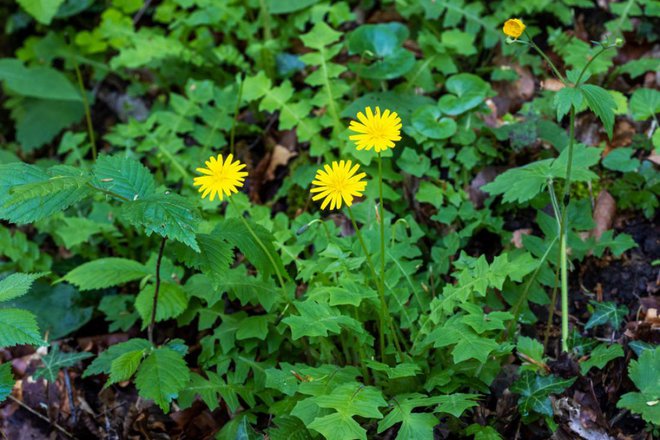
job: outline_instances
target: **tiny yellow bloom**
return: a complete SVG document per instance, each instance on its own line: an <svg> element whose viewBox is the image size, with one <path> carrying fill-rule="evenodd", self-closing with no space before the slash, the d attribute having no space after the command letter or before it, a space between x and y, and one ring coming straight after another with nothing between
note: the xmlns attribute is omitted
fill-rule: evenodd
<svg viewBox="0 0 660 440"><path fill-rule="evenodd" d="M352 166L352 162L342 160L339 162L333 161L332 166L324 165L324 170L319 169L312 184L316 186L311 189L311 193L319 193L313 196L314 201L324 199L320 209L324 209L330 204L330 210L340 209L342 205L342 199L350 208L354 197L361 197L367 182L361 180L367 175L363 173L356 174L359 168L358 164Z"/></svg>
<svg viewBox="0 0 660 440"><path fill-rule="evenodd" d="M374 148L377 154L395 146L395 142L401 140L400 131L402 126L400 118L396 112L392 112L387 109L381 114L380 108L376 107L375 113L373 113L371 107L366 107L365 111L366 115L362 112L358 112L357 117L360 122L352 120L348 129L359 134L349 136L351 140L355 141L358 150L370 150Z"/></svg>
<svg viewBox="0 0 660 440"><path fill-rule="evenodd" d="M220 201L222 201L225 194L228 198L232 193L237 193L239 188L243 186L244 180L248 173L242 170L246 165L237 160L233 162L233 155L229 154L224 162L222 154L216 157L212 156L205 163L207 168L198 168L195 170L204 175L194 178L194 186L200 186L199 192L202 192L202 199L209 195L212 202L217 194Z"/></svg>
<svg viewBox="0 0 660 440"><path fill-rule="evenodd" d="M503 33L508 36L516 39L520 37L523 33L526 28L525 24L519 19L510 19L506 21L503 27Z"/></svg>

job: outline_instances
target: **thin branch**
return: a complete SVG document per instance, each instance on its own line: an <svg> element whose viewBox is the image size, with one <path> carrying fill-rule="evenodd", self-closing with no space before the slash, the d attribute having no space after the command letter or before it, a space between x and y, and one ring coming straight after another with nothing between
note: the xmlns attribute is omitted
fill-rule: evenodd
<svg viewBox="0 0 660 440"><path fill-rule="evenodd" d="M44 421L48 423L56 429L68 437L72 439L76 440L76 437L61 426L55 422L49 420L47 417L33 409L23 402L11 395L9 395L8 398L32 414Z"/></svg>

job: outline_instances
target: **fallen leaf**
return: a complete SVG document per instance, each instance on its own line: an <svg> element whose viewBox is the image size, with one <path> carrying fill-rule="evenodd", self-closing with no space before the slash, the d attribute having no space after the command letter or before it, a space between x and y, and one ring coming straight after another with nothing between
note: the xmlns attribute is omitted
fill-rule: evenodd
<svg viewBox="0 0 660 440"><path fill-rule="evenodd" d="M566 86L559 80L554 78L549 78L542 81L541 82L541 86L544 90L555 91L555 92L560 90Z"/></svg>
<svg viewBox="0 0 660 440"><path fill-rule="evenodd" d="M275 171L278 166L283 166L287 165L291 158L296 156L298 154L295 152L290 150L283 146L278 144L274 148L270 157L269 165L266 171L266 180L271 181L275 179Z"/></svg>
<svg viewBox="0 0 660 440"><path fill-rule="evenodd" d="M593 217L595 227L590 231L590 236L599 240L603 233L611 229L614 217L616 213L616 200L605 190L601 190L597 198L594 210Z"/></svg>
<svg viewBox="0 0 660 440"><path fill-rule="evenodd" d="M533 232L531 228L526 228L522 229L518 229L513 232L513 235L511 241L514 245L515 247L519 249L523 248L523 236L525 235L529 235Z"/></svg>

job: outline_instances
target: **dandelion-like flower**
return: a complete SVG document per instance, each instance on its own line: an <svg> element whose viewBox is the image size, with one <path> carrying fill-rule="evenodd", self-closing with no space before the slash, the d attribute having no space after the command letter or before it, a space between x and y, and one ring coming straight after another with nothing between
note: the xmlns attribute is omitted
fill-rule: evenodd
<svg viewBox="0 0 660 440"><path fill-rule="evenodd" d="M377 154L395 146L395 142L401 140L400 131L402 126L400 118L396 112L392 112L387 109L381 114L380 108L376 107L375 113L373 113L371 107L366 107L365 113L358 112L357 117L359 121L351 121L349 129L357 134L349 136L351 140L355 141L358 150L370 150L374 148Z"/></svg>
<svg viewBox="0 0 660 440"><path fill-rule="evenodd" d="M505 22L503 28L503 33L506 35L515 39L519 38L522 35L526 28L525 24L519 19L513 18L515 19L510 19Z"/></svg>
<svg viewBox="0 0 660 440"><path fill-rule="evenodd" d="M212 202L217 194L221 202L226 194L227 198L233 193L237 193L239 188L243 186L245 178L249 173L241 171L246 165L237 160L233 163L233 155L230 153L224 161L222 154L216 157L212 156L205 163L207 168L198 168L195 170L204 175L194 178L194 186L200 186L199 190L202 194L202 199L209 195Z"/></svg>
<svg viewBox="0 0 660 440"><path fill-rule="evenodd" d="M331 210L340 209L343 201L349 208L352 204L354 197L361 197L367 182L362 180L367 175L363 173L356 174L359 168L358 164L352 166L352 162L342 160L339 162L333 161L331 166L326 164L323 169L318 170L315 179L312 184L316 186L311 189L311 193L319 193L313 196L313 201L323 199L321 209L325 209L329 204Z"/></svg>

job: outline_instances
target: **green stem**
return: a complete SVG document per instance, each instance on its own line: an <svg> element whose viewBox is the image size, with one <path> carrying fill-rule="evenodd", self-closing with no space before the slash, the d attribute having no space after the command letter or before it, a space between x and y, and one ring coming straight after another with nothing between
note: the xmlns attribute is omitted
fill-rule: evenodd
<svg viewBox="0 0 660 440"><path fill-rule="evenodd" d="M152 306L151 316L150 323L148 327L148 339L151 344L154 342L153 337L153 333L155 325L157 313L158 300L161 281L160 272L161 264L167 237L163 237L159 251L156 266L156 281Z"/></svg>
<svg viewBox="0 0 660 440"><path fill-rule="evenodd" d="M612 45L609 46L606 46L602 47L600 51L595 54L591 59L589 59L587 63L583 68L579 76L578 76L575 86L579 85L583 76L587 71L589 66L593 63L593 61L606 51L609 49L616 47Z"/></svg>
<svg viewBox="0 0 660 440"><path fill-rule="evenodd" d="M350 206L347 205L346 208L360 244L366 257L368 265L371 271L378 291L381 304L380 313L379 338L381 361L384 357L385 353L385 341L384 337L385 319L385 313L387 309L387 305L385 301L383 289L380 283L379 278L372 261L371 256L367 248Z"/></svg>
<svg viewBox="0 0 660 440"><path fill-rule="evenodd" d="M564 187L562 193L561 201L563 204L559 238L560 242L560 264L561 286L562 332L562 351L568 351L568 279L567 256L567 240L566 238L568 226L568 221L567 214L570 201L570 190L574 143L575 139L575 109L572 105L570 112L569 121L569 134L568 157Z"/></svg>
<svg viewBox="0 0 660 440"><path fill-rule="evenodd" d="M85 113L86 123L91 146L92 150L92 155L95 162L97 155L97 150L91 116L91 112L89 104L87 99L87 95L85 90L82 75L77 61L73 56L72 59L78 82L79 87L81 94L83 105Z"/></svg>
<svg viewBox="0 0 660 440"><path fill-rule="evenodd" d="M549 65L553 71L556 76L558 77L561 82L565 84L566 80L546 54L538 47L527 33L525 30L525 35L527 36L529 45L536 50Z"/></svg>
<svg viewBox="0 0 660 440"><path fill-rule="evenodd" d="M250 234L255 241L261 248L266 255L269 260L278 279L280 285L284 293L286 291L285 283L281 273L273 257L261 239L259 238L250 225L243 216L241 211L234 201L232 197L229 197L229 200L232 205L237 211L239 217Z"/></svg>
<svg viewBox="0 0 660 440"><path fill-rule="evenodd" d="M240 105L242 99L243 89L244 83L242 75L240 78L240 83L236 102L234 110L234 116L230 133L230 151L232 155L234 154L235 138L235 131L238 117L239 113Z"/></svg>

